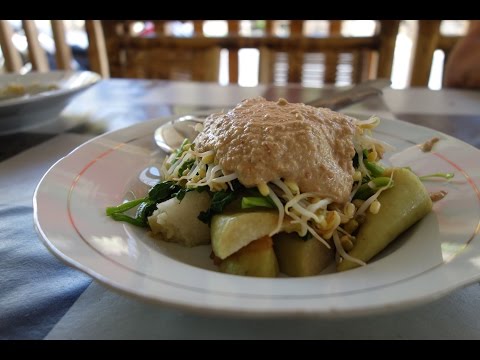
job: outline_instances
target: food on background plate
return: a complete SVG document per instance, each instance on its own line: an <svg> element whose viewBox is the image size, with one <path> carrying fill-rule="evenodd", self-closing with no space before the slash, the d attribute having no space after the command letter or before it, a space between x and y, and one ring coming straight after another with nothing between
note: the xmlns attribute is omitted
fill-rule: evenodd
<svg viewBox="0 0 480 360"><path fill-rule="evenodd" d="M213 260L222 272L239 275L274 277L280 272L290 276L309 276L318 274L335 261L337 270L341 271L364 265L382 250L400 234L431 211L432 201L420 178L408 168L386 168L379 163L385 151L392 150L391 146L373 137L372 131L381 121L377 116L362 121L328 109L293 103L280 99L274 102L257 97L244 100L230 111L209 115L193 142L186 139L180 147L166 158L161 169L161 181L149 190L148 196L107 209L107 214L116 220L125 221L135 225L148 227L163 240L190 246L211 243ZM124 213L137 206L134 218Z"/></svg>
<svg viewBox="0 0 480 360"><path fill-rule="evenodd" d="M17 83L11 82L13 83L6 84L8 85L0 90L0 100L5 100L13 98L21 97L27 95L34 95L43 92L59 89L58 85L54 84L50 84L44 85L37 83L35 83L28 85Z"/></svg>

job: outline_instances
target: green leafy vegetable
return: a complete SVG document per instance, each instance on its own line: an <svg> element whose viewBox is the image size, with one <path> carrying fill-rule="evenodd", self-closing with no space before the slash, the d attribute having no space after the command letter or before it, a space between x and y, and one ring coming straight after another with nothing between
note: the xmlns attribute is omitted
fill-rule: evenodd
<svg viewBox="0 0 480 360"><path fill-rule="evenodd" d="M273 202L270 197L267 197L261 196L259 197L243 197L242 200L241 205L242 209L254 208L255 207L262 207L273 208L276 206Z"/></svg>
<svg viewBox="0 0 480 360"><path fill-rule="evenodd" d="M109 217L110 216L115 213L122 213L138 205L146 200L148 198L140 198L122 204L114 207L107 207L106 209L106 213Z"/></svg>
<svg viewBox="0 0 480 360"><path fill-rule="evenodd" d="M169 162L172 166L180 159L182 154L186 151L186 146L189 145L193 148L193 146L187 138L185 138L182 143L180 147L175 150L173 154L175 155L172 161L171 159Z"/></svg>
<svg viewBox="0 0 480 360"><path fill-rule="evenodd" d="M370 172L373 177L378 177L382 176L385 170L384 168L377 163L368 161L369 160L364 159L364 162L365 166Z"/></svg>
<svg viewBox="0 0 480 360"><path fill-rule="evenodd" d="M146 227L148 223L144 223L141 219L135 218L133 218L127 215L119 213L114 213L110 215L113 219L117 221L121 221L129 223L136 226L142 227Z"/></svg>
<svg viewBox="0 0 480 360"><path fill-rule="evenodd" d="M172 193L178 192L182 188L177 185L172 181L165 181L157 184L150 189L148 193L148 198L153 201L158 202L156 203L162 202L170 198Z"/></svg>
<svg viewBox="0 0 480 360"><path fill-rule="evenodd" d="M187 192L195 190L200 192L205 190L205 187L194 188L190 189L183 188L172 181L165 181L157 184L150 189L147 197L133 200L115 207L109 207L105 210L107 215L118 221L124 221L134 225L144 227L148 225L148 218L156 209L157 204L175 197L180 201L182 200ZM138 207L134 218L122 213L133 208L138 205Z"/></svg>
<svg viewBox="0 0 480 360"><path fill-rule="evenodd" d="M223 212L224 208L238 197L239 193L237 192L227 191L221 190L223 191L214 192L213 194L212 201L210 207L207 211L203 211L198 215L198 219L206 224L210 224L211 218L216 214Z"/></svg>
<svg viewBox="0 0 480 360"><path fill-rule="evenodd" d="M387 177L378 177L373 179L368 182L361 185L355 194L353 199L365 200L375 194L379 189L388 185L388 189L394 186L394 181Z"/></svg>
<svg viewBox="0 0 480 360"><path fill-rule="evenodd" d="M187 192L193 191L202 192L207 190L208 188L208 186L201 186L203 187L188 188L184 188L178 187L180 188L177 192L173 193L172 193L171 197L176 197L180 202L184 198Z"/></svg>
<svg viewBox="0 0 480 360"><path fill-rule="evenodd" d="M148 201L142 202L138 207L136 213L135 219L141 220L143 224L147 225L148 223L148 217L152 215L152 213L156 210L157 206L156 202L149 200Z"/></svg>
<svg viewBox="0 0 480 360"><path fill-rule="evenodd" d="M178 176L182 176L184 171L187 169L190 170L192 167L195 161L195 159L189 159L184 162L178 171Z"/></svg>
<svg viewBox="0 0 480 360"><path fill-rule="evenodd" d="M368 150L364 149L363 152L364 156L363 161L365 166L369 171L373 177L378 177L382 176L385 170L382 166L375 162L368 161Z"/></svg>

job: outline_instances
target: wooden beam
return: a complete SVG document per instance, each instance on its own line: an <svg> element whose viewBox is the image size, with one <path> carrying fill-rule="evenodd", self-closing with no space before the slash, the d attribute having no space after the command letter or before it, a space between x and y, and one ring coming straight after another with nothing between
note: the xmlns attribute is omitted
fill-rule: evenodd
<svg viewBox="0 0 480 360"><path fill-rule="evenodd" d="M271 36L263 37L242 37L238 36L216 37L190 38L178 38L169 36L161 38L147 38L125 37L120 40L121 45L133 48L142 48L142 49L167 47L176 48L202 48L214 46L218 46L228 49L251 48L258 48L263 46L280 51L288 51L292 49L297 49L306 52L321 52L331 50L350 52L361 48L375 50L379 42L379 37L348 37L314 38L296 37L283 38Z"/></svg>
<svg viewBox="0 0 480 360"><path fill-rule="evenodd" d="M438 43L437 48L447 52L451 51L455 45L462 36L440 36L438 39Z"/></svg>

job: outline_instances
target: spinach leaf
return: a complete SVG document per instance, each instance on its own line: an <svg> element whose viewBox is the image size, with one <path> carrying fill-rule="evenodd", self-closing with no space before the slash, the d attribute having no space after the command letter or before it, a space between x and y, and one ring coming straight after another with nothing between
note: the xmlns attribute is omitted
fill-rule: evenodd
<svg viewBox="0 0 480 360"><path fill-rule="evenodd" d="M255 207L260 207L275 208L275 204L273 202L270 197L259 196L257 197L243 197L242 200L241 205L242 209L254 208Z"/></svg>
<svg viewBox="0 0 480 360"><path fill-rule="evenodd" d="M184 188L172 181L164 181L153 186L149 191L147 197L133 200L115 207L108 207L106 210L106 214L114 219L114 220L127 222L137 226L148 227L148 218L157 209L157 204L175 197L180 201L184 198L186 193L190 191L195 191L202 192L209 188L206 186L189 189ZM122 213L137 206L136 213L134 218Z"/></svg>
<svg viewBox="0 0 480 360"><path fill-rule="evenodd" d="M198 219L206 224L210 224L211 219L214 215L222 212L225 207L237 198L239 194L237 192L227 191L221 190L223 191L214 192L213 194L212 201L210 207L207 211L203 211L198 215Z"/></svg>
<svg viewBox="0 0 480 360"><path fill-rule="evenodd" d="M149 198L140 198L112 207L107 207L106 210L106 215L110 216L114 213L122 213L134 207L147 200Z"/></svg>
<svg viewBox="0 0 480 360"><path fill-rule="evenodd" d="M171 195L172 198L175 197L180 201L185 197L186 193L190 192L191 191L196 191L201 193L201 192L205 191L210 188L207 186L200 186L202 187L190 188L181 188L176 192Z"/></svg>
<svg viewBox="0 0 480 360"><path fill-rule="evenodd" d="M148 223L148 217L152 215L152 214L157 208L156 204L157 205L154 201L148 200L149 201L142 202L138 207L136 211L136 215L135 218L143 223L144 223L146 227Z"/></svg>
<svg viewBox="0 0 480 360"><path fill-rule="evenodd" d="M109 216L116 221L120 221L129 223L136 226L142 227L146 227L148 225L142 221L143 220L137 218L133 218L127 215L120 213L113 213Z"/></svg>
<svg viewBox="0 0 480 360"><path fill-rule="evenodd" d="M172 193L177 191L181 188L172 181L165 181L157 184L150 189L148 193L148 198L152 201L154 201L158 203L169 199L170 198Z"/></svg>

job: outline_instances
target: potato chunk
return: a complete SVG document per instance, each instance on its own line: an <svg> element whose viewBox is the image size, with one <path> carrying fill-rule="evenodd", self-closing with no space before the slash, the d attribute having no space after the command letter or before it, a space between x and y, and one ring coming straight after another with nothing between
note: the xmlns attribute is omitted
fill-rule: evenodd
<svg viewBox="0 0 480 360"><path fill-rule="evenodd" d="M307 240L302 239L297 233L279 233L274 238L274 249L279 263L280 271L287 275L295 277L300 277L317 275L329 265L333 261L334 257L333 246L329 249L315 238L311 238Z"/></svg>
<svg viewBox="0 0 480 360"><path fill-rule="evenodd" d="M378 199L381 204L381 208L378 214L366 213L366 218L365 223L361 226L357 235L355 244L353 248L348 254L365 262L367 262L381 251L399 235L430 212L432 208L432 202L426 189L423 184L415 174L408 169L398 168L386 170L389 171L394 171L393 179L396 184L391 188L381 193ZM337 266L337 271L343 271L357 267L360 265L344 259Z"/></svg>
<svg viewBox="0 0 480 360"><path fill-rule="evenodd" d="M162 239L166 241L179 243L179 244L190 247L203 244L208 244L210 241L210 229L207 224L200 221L197 217L201 211L206 211L209 207L211 201L209 195L205 192L200 193L195 191L187 192L181 202L175 198L173 198L162 203L158 204L157 208L148 219L149 224L151 229L154 234L160 234Z"/></svg>
<svg viewBox="0 0 480 360"><path fill-rule="evenodd" d="M249 244L222 261L219 266L220 271L231 274L258 277L277 277L279 269L277 259L273 249L272 239L266 236L259 239L249 243Z"/></svg>
<svg viewBox="0 0 480 360"><path fill-rule="evenodd" d="M211 230L212 248L215 255L221 259L224 259L253 241L269 234L276 229L278 220L278 211L274 210L250 210L246 211L239 211L219 214L214 216L211 223ZM298 230L299 224L290 224L290 219L285 218L282 227L283 231L289 232Z"/></svg>
<svg viewBox="0 0 480 360"><path fill-rule="evenodd" d="M271 233L276 227L278 219L278 213L275 211L251 211L249 212L239 212L228 214L220 214L213 217L211 224L211 233L212 247L213 251L217 257L224 259L250 243L252 241L258 239Z"/></svg>

